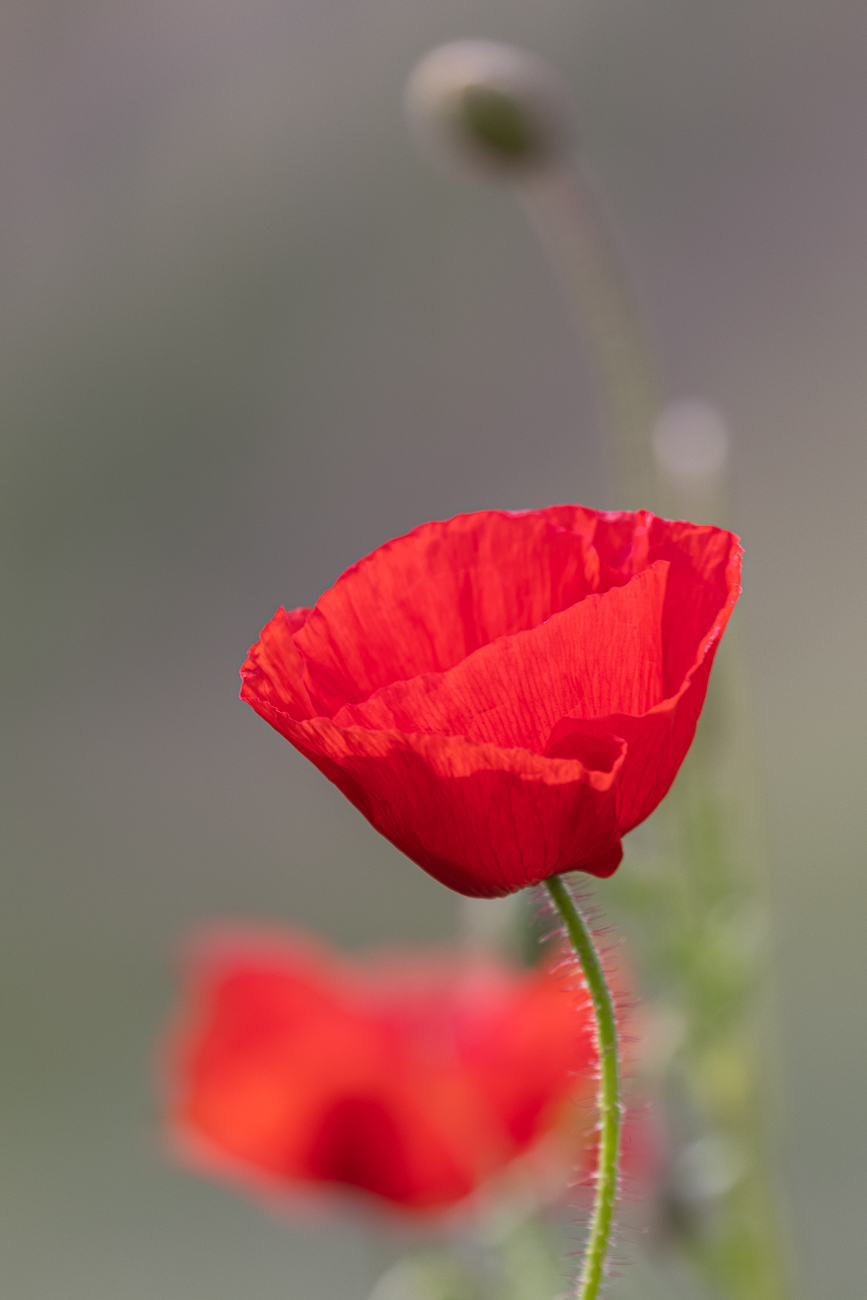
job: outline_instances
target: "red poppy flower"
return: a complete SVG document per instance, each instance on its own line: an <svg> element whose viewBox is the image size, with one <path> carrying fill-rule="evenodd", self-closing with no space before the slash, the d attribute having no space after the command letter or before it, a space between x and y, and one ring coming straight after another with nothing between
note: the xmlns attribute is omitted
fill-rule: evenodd
<svg viewBox="0 0 867 1300"><path fill-rule="evenodd" d="M592 1152L595 1137L589 1100L595 1087L596 1051L589 1000L582 988L569 992L547 969L517 970L498 961L456 955L385 957L363 961L343 960L295 935L214 935L193 953L182 1011L167 1052L170 1127L183 1149L208 1169L274 1192L357 1189L405 1211L439 1211L461 1201L519 1157L534 1153L541 1173L546 1135L559 1152L558 1179L575 1160Z"/></svg>
<svg viewBox="0 0 867 1300"><path fill-rule="evenodd" d="M622 858L621 837L648 816L666 794L692 740L716 649L739 593L741 547L727 530L659 519L648 512L604 513L572 505L521 513L487 511L423 525L354 564L311 609L278 610L244 664L242 698L328 776L383 835L441 882L469 896L501 896L571 869L609 876Z"/></svg>

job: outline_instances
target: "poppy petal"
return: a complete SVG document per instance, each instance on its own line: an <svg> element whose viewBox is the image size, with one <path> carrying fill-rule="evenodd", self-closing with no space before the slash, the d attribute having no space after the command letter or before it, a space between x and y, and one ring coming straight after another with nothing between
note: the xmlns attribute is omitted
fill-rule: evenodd
<svg viewBox="0 0 867 1300"><path fill-rule="evenodd" d="M447 671L477 649L500 637L531 628L599 588L600 562L583 533L561 527L542 511L520 514L492 511L426 524L385 545L349 569L319 601L296 641L305 662L305 681L320 712L331 715L345 703L359 703L385 685L425 673Z"/></svg>
<svg viewBox="0 0 867 1300"><path fill-rule="evenodd" d="M583 987L567 992L547 968L524 971L492 959L453 954L406 954L395 957L345 960L295 935L217 933L199 941L189 956L182 1011L168 1041L165 1054L168 1121L180 1152L202 1167L267 1193L351 1189L415 1214L452 1207L562 1124L565 1109L593 1092L596 1056L589 997ZM575 1133L576 1109L566 1158L592 1157L592 1123L589 1114Z"/></svg>
<svg viewBox="0 0 867 1300"><path fill-rule="evenodd" d="M550 733L562 717L593 718L615 713L642 714L661 702L663 665L662 614L669 563L661 560L620 587L592 596L554 615L541 625L483 646L445 674L428 674L382 688L362 704L344 706L334 717L335 724L410 733L464 736L476 743L525 748L544 754ZM612 666L608 650L613 643L619 650Z"/></svg>

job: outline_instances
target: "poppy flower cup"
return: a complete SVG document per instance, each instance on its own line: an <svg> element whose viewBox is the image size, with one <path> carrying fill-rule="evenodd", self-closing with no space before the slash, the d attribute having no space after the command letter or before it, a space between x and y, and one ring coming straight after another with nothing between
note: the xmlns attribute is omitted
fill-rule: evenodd
<svg viewBox="0 0 867 1300"><path fill-rule="evenodd" d="M424 525L382 546L347 570L311 609L278 610L242 667L242 698L333 781L379 832L438 880L465 895L495 898L574 869L608 877L621 862L621 837L647 817L665 796L692 741L714 655L740 591L741 548L735 535L720 528L663 520L646 511L609 513L566 505L519 513L484 511Z"/></svg>
<svg viewBox="0 0 867 1300"><path fill-rule="evenodd" d="M263 1193L306 1200L352 1191L374 1205L414 1215L437 1214L461 1203L499 1176L543 1192L561 1184L571 1168L588 1175L595 1157L596 1135L592 1101L598 1062L589 997L571 978L568 962L560 977L544 966L524 971L497 960L453 953L411 953L345 960L300 935L250 931L202 936L189 953L182 1006L163 1053L168 1125L176 1148L197 1167Z"/></svg>

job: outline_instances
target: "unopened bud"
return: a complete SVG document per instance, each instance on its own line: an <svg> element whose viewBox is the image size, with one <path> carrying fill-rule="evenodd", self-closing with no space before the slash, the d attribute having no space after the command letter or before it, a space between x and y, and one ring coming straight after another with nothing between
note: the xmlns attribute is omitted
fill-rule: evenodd
<svg viewBox="0 0 867 1300"><path fill-rule="evenodd" d="M438 47L423 58L412 73L405 92L409 117L417 134L443 162L492 176L517 178L561 158L569 150L573 135L574 108L569 90L558 74L537 56L515 47L486 41L459 41Z"/></svg>

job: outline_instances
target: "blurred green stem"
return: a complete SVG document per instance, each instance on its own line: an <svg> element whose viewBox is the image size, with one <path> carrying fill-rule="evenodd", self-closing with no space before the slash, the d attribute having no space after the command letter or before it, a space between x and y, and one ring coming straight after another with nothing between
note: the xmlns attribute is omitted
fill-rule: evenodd
<svg viewBox="0 0 867 1300"><path fill-rule="evenodd" d="M661 387L638 307L600 200L577 160L537 170L517 191L526 213L557 270L592 357L613 454L611 467L618 490L618 508L635 508L652 504L655 494L655 472L649 435L662 406Z"/></svg>
<svg viewBox="0 0 867 1300"><path fill-rule="evenodd" d="M621 1110L617 1027L614 1006L601 963L589 930L562 877L554 876L545 881L547 890L564 923L567 933L579 960L595 1013L599 1059L598 1119L599 1139L595 1195L591 1224L576 1295L579 1300L595 1300L601 1284L611 1232L618 1187Z"/></svg>

